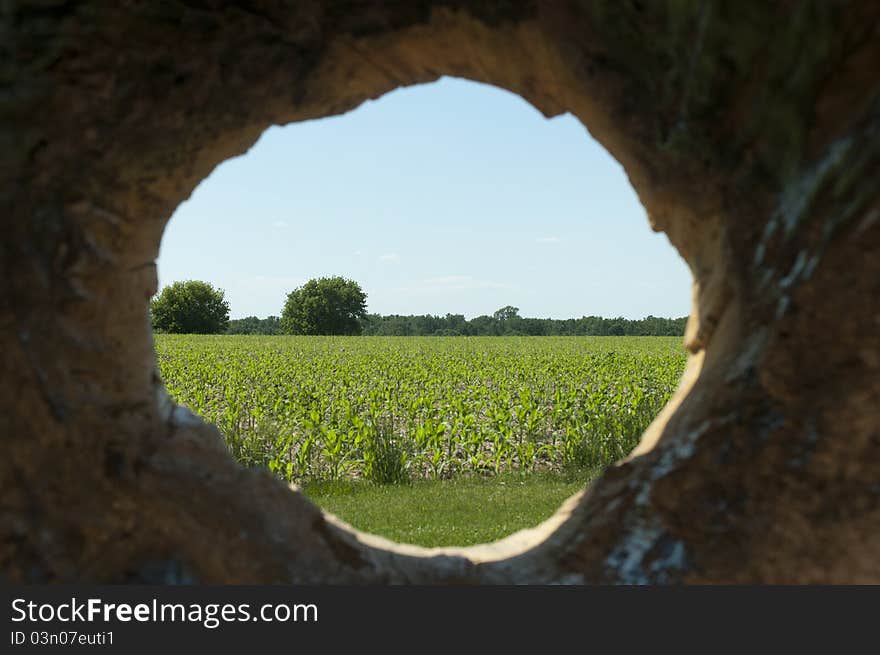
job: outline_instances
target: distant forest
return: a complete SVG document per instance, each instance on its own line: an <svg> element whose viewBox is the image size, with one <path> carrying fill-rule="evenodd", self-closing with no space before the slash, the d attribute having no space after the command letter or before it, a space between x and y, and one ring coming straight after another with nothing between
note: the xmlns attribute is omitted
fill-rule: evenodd
<svg viewBox="0 0 880 655"><path fill-rule="evenodd" d="M605 336L683 336L687 318L663 318L651 316L642 319L606 318L595 316L568 319L528 318L519 316L517 308L508 306L497 311L492 315L482 315L469 320L460 314L448 314L444 316L422 315L390 315L368 314L361 320L364 336ZM228 334L254 334L271 335L283 333L279 317L273 316L263 319L253 316L229 321Z"/></svg>

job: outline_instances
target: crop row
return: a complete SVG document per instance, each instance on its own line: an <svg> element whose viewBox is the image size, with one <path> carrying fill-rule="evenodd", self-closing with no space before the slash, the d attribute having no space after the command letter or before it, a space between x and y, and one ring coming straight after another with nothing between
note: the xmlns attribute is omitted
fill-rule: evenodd
<svg viewBox="0 0 880 655"><path fill-rule="evenodd" d="M392 483L414 478L446 478L465 473L489 474L507 471L581 469L603 467L626 455L678 385L686 357L678 337L551 337L443 338L190 336L156 335L159 369L171 396L220 428L233 455L246 466L265 466L287 481L364 477L375 482Z"/></svg>

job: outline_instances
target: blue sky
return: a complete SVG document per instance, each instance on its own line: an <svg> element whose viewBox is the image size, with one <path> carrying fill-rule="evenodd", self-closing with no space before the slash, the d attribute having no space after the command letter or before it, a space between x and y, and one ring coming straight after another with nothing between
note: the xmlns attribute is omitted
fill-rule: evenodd
<svg viewBox="0 0 880 655"><path fill-rule="evenodd" d="M175 212L163 236L158 265L160 286L187 279L204 279L225 291L232 317L280 315L286 294L312 277L340 275L356 280L367 293L368 311L386 314L489 314L506 305L518 306L522 316L562 318L598 315L609 317L684 316L690 312L690 271L664 235L651 232L643 209L619 164L592 138L580 122L568 114L548 120L518 96L494 87L446 77L435 83L396 90L345 115L268 129L246 155L223 162Z"/></svg>

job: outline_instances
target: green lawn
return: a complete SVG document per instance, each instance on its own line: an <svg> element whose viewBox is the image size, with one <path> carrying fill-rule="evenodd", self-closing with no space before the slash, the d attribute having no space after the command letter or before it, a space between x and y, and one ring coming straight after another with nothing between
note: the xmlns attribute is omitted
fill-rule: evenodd
<svg viewBox="0 0 880 655"><path fill-rule="evenodd" d="M550 474L508 475L486 479L469 477L445 481L420 481L405 485L375 485L360 481L321 482L306 485L302 490L318 505L359 529L397 541L429 547L442 546L463 546L497 540L521 529L535 526L552 515L565 499L584 488L592 475L585 473L578 476L564 477Z"/></svg>

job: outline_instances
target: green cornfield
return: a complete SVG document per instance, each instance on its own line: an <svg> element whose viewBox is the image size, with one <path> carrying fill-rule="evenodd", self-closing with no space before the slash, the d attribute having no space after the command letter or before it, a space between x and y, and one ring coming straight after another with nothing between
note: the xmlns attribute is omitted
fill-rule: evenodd
<svg viewBox="0 0 880 655"><path fill-rule="evenodd" d="M358 478L377 483L396 483L419 479L448 479L463 475L594 469L604 467L629 453L643 431L671 396L683 372L686 356L679 337L344 337L155 335L160 372L171 396L220 428L233 455L244 465L266 467L290 483Z"/></svg>

